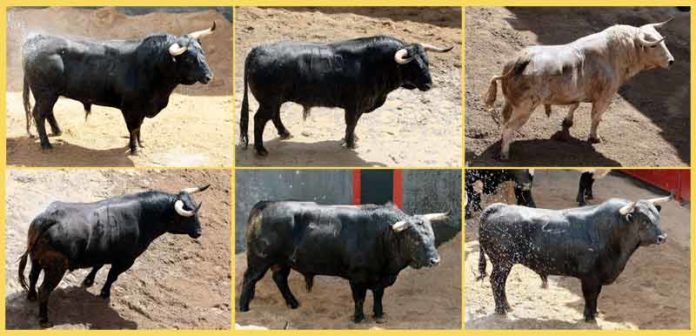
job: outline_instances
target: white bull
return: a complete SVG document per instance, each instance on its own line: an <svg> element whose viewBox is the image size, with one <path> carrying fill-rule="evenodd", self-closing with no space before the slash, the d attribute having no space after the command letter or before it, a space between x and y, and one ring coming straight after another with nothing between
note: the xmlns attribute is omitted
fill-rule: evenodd
<svg viewBox="0 0 696 336"><path fill-rule="evenodd" d="M624 25L615 25L597 33L586 36L565 45L539 46L528 47L519 52L516 58L505 64L502 75L492 78L485 98L486 106L490 110L495 102L497 93L497 81L501 81L505 103L502 113L504 122L501 140L500 159L505 160L509 158L509 147L515 132L525 124L535 109L543 104L548 115L551 110L551 105L569 105L568 113L562 124L561 140L570 138L569 129L573 123L573 115L580 102L592 102L590 135L588 141L592 143L602 142L596 131L603 113L621 85L640 71L660 67L667 68L674 62L674 58L666 46L663 37L657 30L670 20L659 23L647 24L640 27Z"/></svg>

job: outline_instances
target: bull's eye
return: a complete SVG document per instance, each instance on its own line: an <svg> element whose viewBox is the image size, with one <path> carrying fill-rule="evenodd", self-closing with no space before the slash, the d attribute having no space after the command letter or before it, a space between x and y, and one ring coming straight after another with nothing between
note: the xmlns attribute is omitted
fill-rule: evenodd
<svg viewBox="0 0 696 336"><path fill-rule="evenodd" d="M655 48L659 45L653 45L651 46L649 47L651 48Z"/></svg>

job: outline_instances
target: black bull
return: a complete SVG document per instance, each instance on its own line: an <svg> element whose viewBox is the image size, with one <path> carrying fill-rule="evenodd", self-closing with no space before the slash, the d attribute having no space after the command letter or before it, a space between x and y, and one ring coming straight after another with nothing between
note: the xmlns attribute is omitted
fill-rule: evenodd
<svg viewBox="0 0 696 336"><path fill-rule="evenodd" d="M375 36L326 44L299 42L284 42L254 47L246 58L244 73L244 92L241 110L240 127L240 140L245 149L248 144L248 87L259 103L259 107L254 117L254 146L257 153L262 156L268 153L263 144L263 133L266 123L271 119L281 138L289 138L290 134L281 121L280 108L283 103L292 102L302 105L307 116L311 107L324 107L341 108L345 110L345 143L348 148L355 148L354 130L361 115L375 110L383 105L389 93L400 87L425 91L431 89L432 83L426 51L447 52L453 48L440 48L424 44L407 44L395 38L384 36Z"/></svg>
<svg viewBox="0 0 696 336"><path fill-rule="evenodd" d="M383 317L382 298L385 289L395 282L400 271L409 266L414 268L429 267L439 264L440 259L435 246L435 240L431 223L448 219L448 214L408 215L390 205L335 206L321 205L311 202L275 202L263 201L256 204L250 212L246 230L247 262L239 303L239 311L249 311L249 304L255 293L255 284L262 278L269 268L273 271L273 278L288 306L293 309L298 307L299 303L290 290L287 280L292 268L305 276L307 290L311 290L314 275L338 276L349 280L355 305L353 321L358 322L364 319L363 306L367 290L372 290L374 298L374 317L379 322Z"/></svg>
<svg viewBox="0 0 696 336"><path fill-rule="evenodd" d="M505 287L507 277L513 265L521 264L533 270L544 278L548 275L572 276L580 279L585 302L584 317L586 321L594 321L597 311L597 300L603 285L612 284L621 273L629 259L639 246L665 243L666 237L660 227L660 202L669 201L669 197L632 202L621 199L611 199L599 205L561 210L538 209L497 203L486 208L481 215L479 231L480 255L479 265L480 279L486 277L486 254L490 258L493 268L490 279L497 314L504 314L512 309L506 298Z"/></svg>
<svg viewBox="0 0 696 336"><path fill-rule="evenodd" d="M206 84L212 79L213 74L207 63L199 38L211 34L215 28L214 22L212 28L195 32L179 37L169 34L153 34L143 39L100 41L81 39L72 39L42 34L30 36L23 45L23 100L26 116L26 130L29 136L33 137L30 131L31 121L30 117L31 109L29 98L31 91L35 100L33 116L43 149L52 149L44 126L47 119L54 135L60 135L61 131L53 113L53 107L60 96L81 101L88 116L93 104L121 109L129 134L130 154L135 154L138 146L143 147L140 135L140 127L145 117L152 118L168 105L169 97L178 84L191 85L197 82Z"/></svg>
<svg viewBox="0 0 696 336"><path fill-rule="evenodd" d="M197 188L187 188L176 194L172 194L158 191L151 191L111 198L93 203L72 203L54 202L31 222L28 234L26 252L20 257L19 274L19 281L23 288L28 290L28 299L33 302L37 297L36 285L41 271L44 271L44 279L38 293L39 305L39 319L42 326L49 326L47 310L48 299L54 288L58 285L66 271L81 268L93 268L83 282L83 286L88 287L92 285L98 271L106 264L112 264L107 279L100 293L101 298L109 298L111 287L121 273L129 269L137 257L145 251L153 240L165 233L186 234L193 238L198 238L202 232L198 216L200 205L195 204L190 194L206 190L208 186ZM24 275L24 271L28 258L32 260L28 286Z"/></svg>

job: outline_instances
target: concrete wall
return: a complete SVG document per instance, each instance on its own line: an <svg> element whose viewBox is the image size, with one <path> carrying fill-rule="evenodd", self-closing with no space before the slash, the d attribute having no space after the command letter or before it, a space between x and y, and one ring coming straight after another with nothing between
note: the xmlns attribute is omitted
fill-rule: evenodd
<svg viewBox="0 0 696 336"><path fill-rule="evenodd" d="M403 210L407 213L412 214L416 214L452 211L450 220L434 226L437 245L454 237L461 229L461 171L457 170L403 170Z"/></svg>
<svg viewBox="0 0 696 336"><path fill-rule="evenodd" d="M235 254L245 251L245 239L244 235L248 213L255 203L262 200L292 200L313 201L326 204L352 204L352 170L243 170L236 172ZM451 219L434 227L438 245L454 237L461 229L461 172L457 170L403 170L403 210L409 214L417 214L452 211Z"/></svg>

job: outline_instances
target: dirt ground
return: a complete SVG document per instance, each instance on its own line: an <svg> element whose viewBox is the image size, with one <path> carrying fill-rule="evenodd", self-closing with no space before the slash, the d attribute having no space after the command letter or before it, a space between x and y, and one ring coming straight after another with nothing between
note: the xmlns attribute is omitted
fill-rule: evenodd
<svg viewBox="0 0 696 336"><path fill-rule="evenodd" d="M688 166L690 161L689 97L690 89L690 15L671 8L537 8L467 7L465 16L466 30L466 166L492 166ZM549 140L559 129L568 108L554 105L551 117L547 119L542 107L538 109L516 135L510 149L511 161L502 162L493 158L498 153L502 119L500 115L504 99L500 90L493 114L486 111L483 98L492 77L500 74L504 64L525 46L564 44L619 23L637 26L647 23L663 21L671 17L675 19L661 30L669 49L676 60L670 70L658 69L642 72L624 84L604 115L598 131L604 141L600 144L589 144L590 104L582 103L575 115L575 123L570 132L574 139L568 142Z"/></svg>
<svg viewBox="0 0 696 336"><path fill-rule="evenodd" d="M252 301L248 312L235 312L235 327L239 329L259 328L280 329L447 329L461 329L461 234L437 248L442 260L441 264L431 269L404 269L393 286L386 289L383 299L384 308L387 321L382 324L377 324L372 317L372 295L368 294L364 307L366 320L359 324L352 323L353 301L348 281L340 278L320 276L315 278L315 283L311 293L306 292L303 277L297 272L291 272L289 285L300 302L300 308L293 310L287 307L269 273L257 283L256 296ZM235 306L238 302L243 274L246 269L246 253L236 254L235 287L236 291Z"/></svg>
<svg viewBox="0 0 696 336"><path fill-rule="evenodd" d="M482 282L474 280L478 273L479 248L478 239L478 213L466 223L467 240L465 244L465 296L466 316L465 325L468 329L688 329L690 325L690 251L689 206L673 201L663 205L661 226L668 236L667 244L659 246L641 247L634 253L623 272L614 284L604 287L598 301L599 314L596 325L584 322L582 314L584 303L579 280L568 277L549 277L549 289L542 289L539 276L524 266L515 265L507 281L507 295L513 311L505 317L494 314L494 305L489 278ZM557 209L574 207L580 173L572 171L544 171L536 170L533 192L537 207ZM594 199L590 204L596 204L613 197L627 198L634 200L663 196L645 188L642 184L630 178L612 174L594 183ZM515 199L510 187L496 194L483 198L482 206L497 202Z"/></svg>
<svg viewBox="0 0 696 336"><path fill-rule="evenodd" d="M86 202L100 200L108 197L152 189L175 192L185 187L212 184L208 190L194 196L195 201L204 203L199 213L204 234L197 241L185 235L166 234L154 241L129 270L123 273L114 284L109 302L97 297L108 273L108 266L98 273L94 286L87 290L79 285L90 269L82 269L66 274L59 286L52 294L49 303L49 317L57 329L160 329L164 328L187 329L225 329L230 327L230 177L228 172L220 170L168 170L164 171L100 170L24 170L7 173L6 274L6 329L38 329L38 304L26 300L26 293L19 284L17 278L18 259L26 248L26 235L31 220L54 200Z"/></svg>
<svg viewBox="0 0 696 336"><path fill-rule="evenodd" d="M209 167L230 166L232 162L232 24L219 13L213 10L189 13L156 13L134 16L127 16L110 7L96 10L65 7L55 7L42 9L12 9L8 10L7 53L7 162L11 166L204 166ZM214 20L217 25L216 32L202 41L208 62L216 77L207 85L179 86L170 98L169 105L154 118L145 120L141 130L145 148L136 156L127 155L128 132L120 110L95 105L90 116L86 122L81 102L60 98L54 109L56 117L63 130L63 136L49 138L55 149L42 153L37 138L30 139L25 133L25 114L21 97L23 73L21 66L21 45L28 34L41 32L69 36L85 36L97 39L120 39L141 38L156 32L183 34L209 27Z"/></svg>
<svg viewBox="0 0 696 336"><path fill-rule="evenodd" d="M237 166L435 166L446 167L461 166L461 59L460 55L461 35L461 8L262 8L244 7L235 8L236 22L236 68L235 123L239 123L239 109L242 100L244 62L249 51L256 46L283 40L329 42L374 35L390 35L410 43L421 42L444 46L454 46L453 50L446 54L429 53L430 70L435 86L428 92L400 89L392 92L384 105L375 111L362 116L355 131L359 138L357 150L348 150L341 146L345 130L343 109L312 108L311 118L302 122L302 107L292 103L284 104L281 111L282 120L294 137L281 141L271 123L265 127L264 143L269 152L268 157L258 157L253 149L253 115L259 105L250 93L250 148L244 151L238 144L236 152Z"/></svg>

